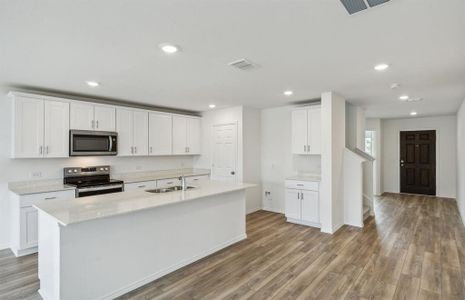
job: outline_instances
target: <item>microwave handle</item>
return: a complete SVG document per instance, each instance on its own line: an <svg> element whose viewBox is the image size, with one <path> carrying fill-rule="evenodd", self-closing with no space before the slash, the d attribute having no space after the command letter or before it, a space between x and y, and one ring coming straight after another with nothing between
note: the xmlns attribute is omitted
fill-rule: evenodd
<svg viewBox="0 0 465 300"><path fill-rule="evenodd" d="M109 143L110 141L109 146L109 151L112 151L113 147L113 145L112 136L109 136Z"/></svg>

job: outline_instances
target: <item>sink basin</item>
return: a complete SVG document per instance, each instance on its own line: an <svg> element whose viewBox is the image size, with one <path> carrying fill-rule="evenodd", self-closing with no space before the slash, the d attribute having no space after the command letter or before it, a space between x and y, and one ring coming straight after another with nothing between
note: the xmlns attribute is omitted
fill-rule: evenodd
<svg viewBox="0 0 465 300"><path fill-rule="evenodd" d="M175 186L171 187L163 188L158 188L154 189L146 190L146 192L153 193L166 193L175 191L179 191L182 190L182 186ZM195 187L192 186L188 186L187 189L191 189Z"/></svg>

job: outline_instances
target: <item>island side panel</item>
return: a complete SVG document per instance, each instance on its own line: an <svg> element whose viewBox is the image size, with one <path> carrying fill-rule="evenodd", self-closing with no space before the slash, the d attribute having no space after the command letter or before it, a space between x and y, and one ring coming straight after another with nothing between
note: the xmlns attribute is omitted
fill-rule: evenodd
<svg viewBox="0 0 465 300"><path fill-rule="evenodd" d="M39 242L38 243L39 254L38 259L38 276L40 280L40 286L39 293L43 299L60 299L60 261L61 263L60 254L60 226L54 218L39 210L38 215Z"/></svg>
<svg viewBox="0 0 465 300"><path fill-rule="evenodd" d="M246 238L245 211L245 191L241 190L147 210L60 227L61 266L60 281L61 299L111 299L141 286L219 250Z"/></svg>

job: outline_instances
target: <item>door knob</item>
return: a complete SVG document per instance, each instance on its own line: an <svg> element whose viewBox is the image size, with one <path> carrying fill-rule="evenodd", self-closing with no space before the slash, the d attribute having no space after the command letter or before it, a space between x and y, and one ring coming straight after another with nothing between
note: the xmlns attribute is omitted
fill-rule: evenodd
<svg viewBox="0 0 465 300"><path fill-rule="evenodd" d="M235 175L235 172L233 171L231 171L231 175Z"/></svg>

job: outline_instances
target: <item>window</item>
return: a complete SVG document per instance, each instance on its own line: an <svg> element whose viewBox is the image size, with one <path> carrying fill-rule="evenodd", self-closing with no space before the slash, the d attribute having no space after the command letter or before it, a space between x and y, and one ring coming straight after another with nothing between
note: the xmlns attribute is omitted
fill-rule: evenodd
<svg viewBox="0 0 465 300"><path fill-rule="evenodd" d="M365 152L369 154L374 157L375 157L375 144L374 146L375 138L375 132L373 131L365 131Z"/></svg>

